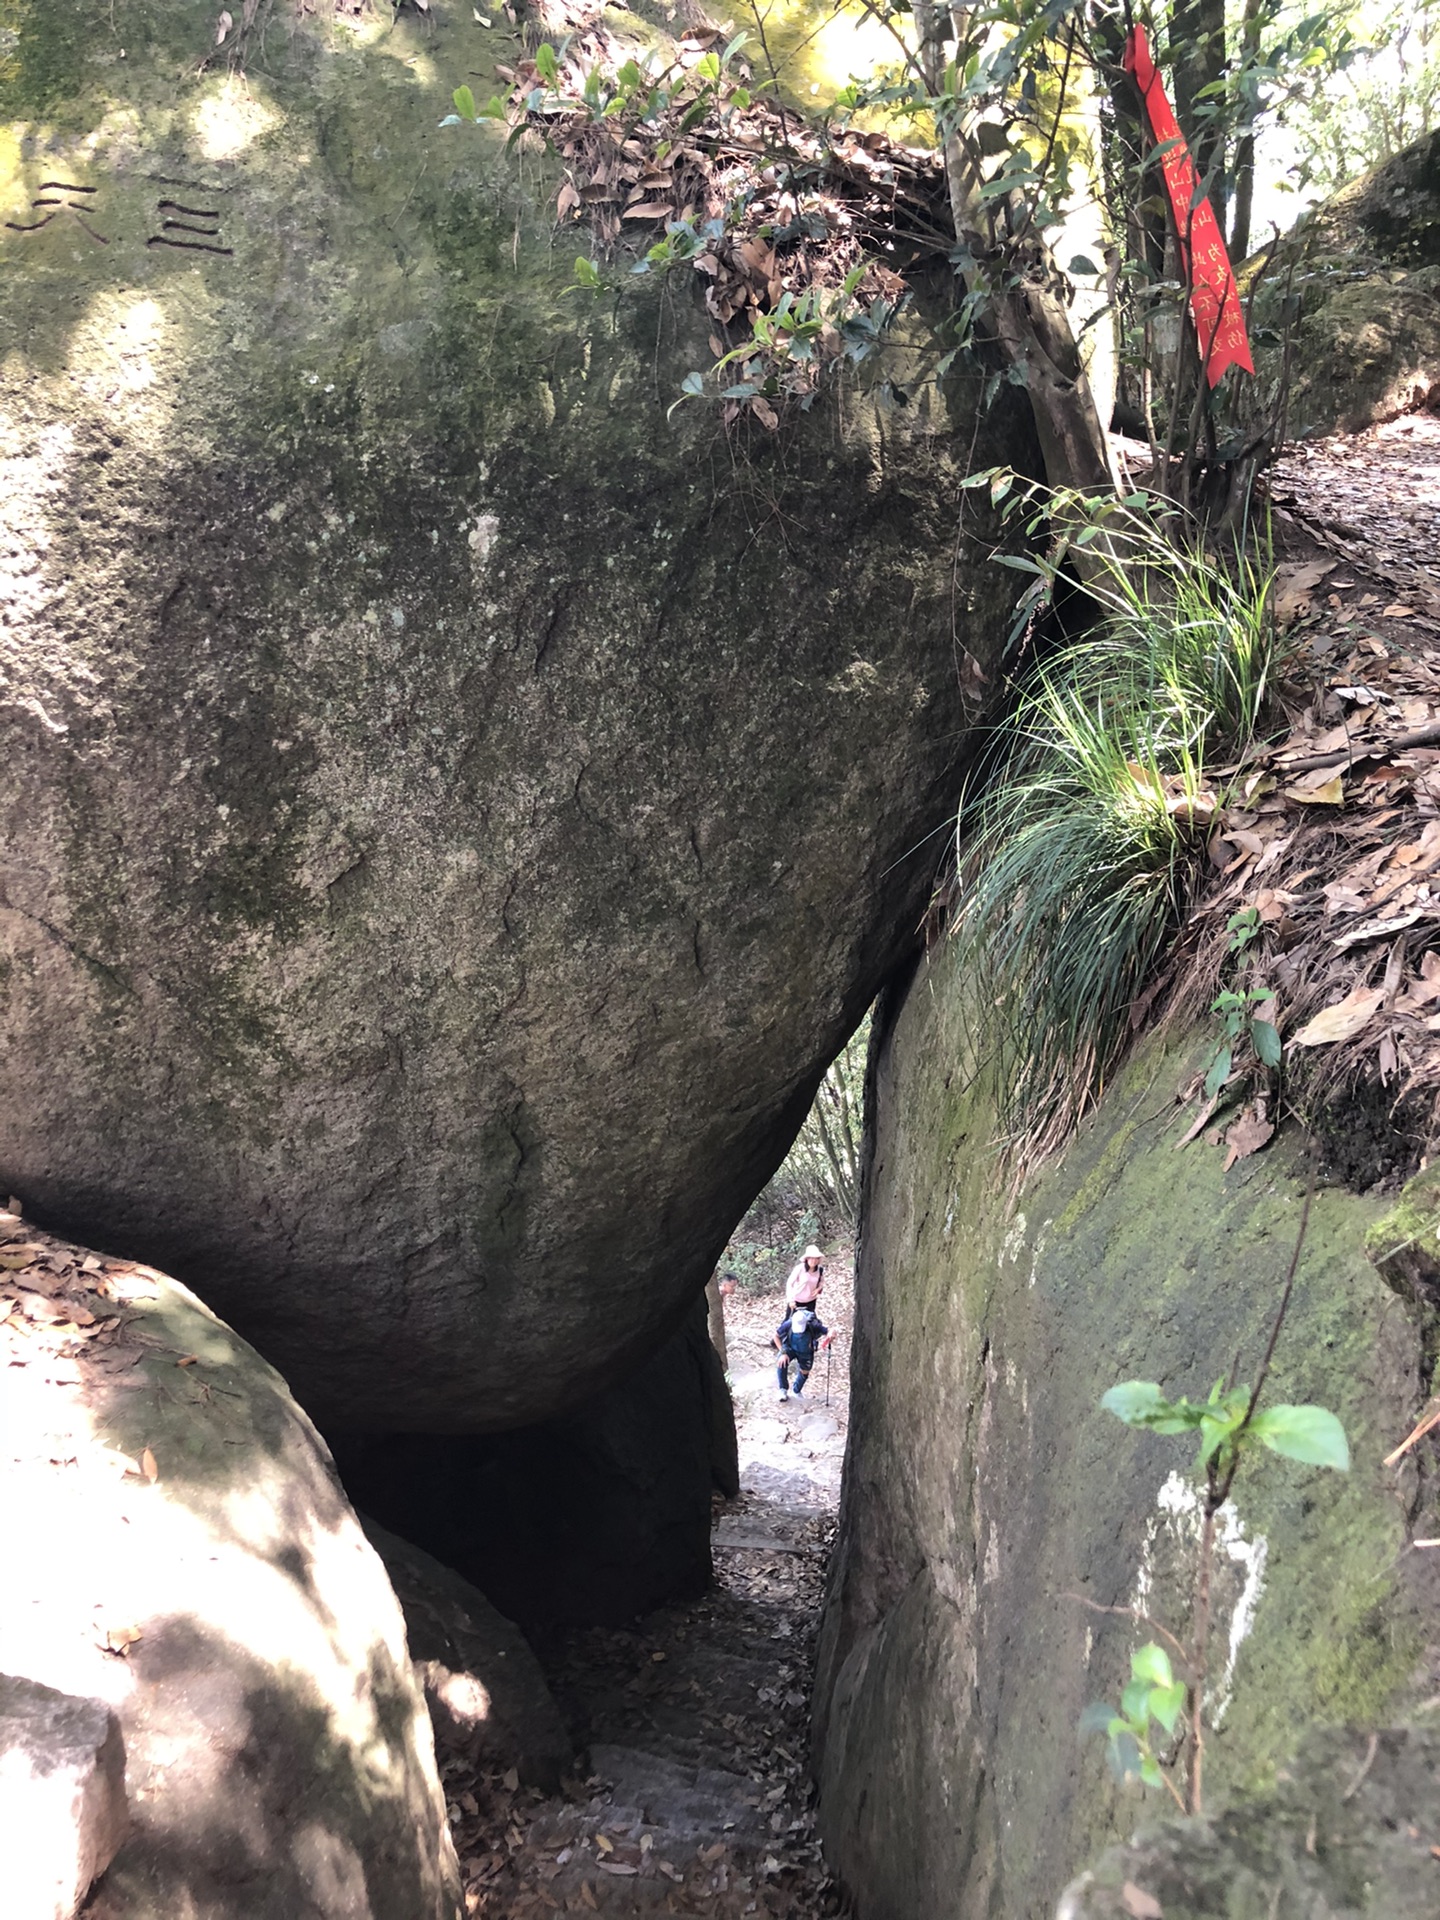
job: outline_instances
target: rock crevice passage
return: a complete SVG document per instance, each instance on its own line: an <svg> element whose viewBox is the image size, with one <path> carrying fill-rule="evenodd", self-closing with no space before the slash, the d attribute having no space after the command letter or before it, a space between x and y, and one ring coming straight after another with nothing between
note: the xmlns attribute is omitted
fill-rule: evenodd
<svg viewBox="0 0 1440 1920"><path fill-rule="evenodd" d="M622 1628L551 1629L535 1638L586 1769L555 1795L526 1789L516 1770L443 1759L442 1775L466 1887L466 1913L507 1920L557 1913L664 1914L721 1920L768 1916L813 1920L843 1911L842 1897L825 1870L812 1822L808 1769L811 1676L848 1414L848 1343L838 1342L825 1405L824 1362L814 1377L815 1403L779 1403L765 1340L784 1308L776 1299L731 1302L729 1344L739 1429L742 1492L735 1501L717 1501L713 1541L717 1586L689 1605L667 1607ZM827 1304L833 1324L848 1316Z"/></svg>

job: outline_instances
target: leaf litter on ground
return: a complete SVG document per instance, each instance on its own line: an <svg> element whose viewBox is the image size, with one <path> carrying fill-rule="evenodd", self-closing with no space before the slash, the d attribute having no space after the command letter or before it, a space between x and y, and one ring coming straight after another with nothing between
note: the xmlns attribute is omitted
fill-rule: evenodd
<svg viewBox="0 0 1440 1920"><path fill-rule="evenodd" d="M1440 512L1440 419L1418 414L1354 435L1287 450L1273 472L1272 495L1279 556L1273 607L1296 647L1284 694L1289 732L1215 776L1230 785L1209 843L1211 877L1194 905L1153 1002L1166 1019L1204 1017L1223 984L1265 985L1276 995L1288 1079L1302 1077L1312 1100L1336 1100L1370 1082L1426 1110L1432 1136L1440 1088L1440 570L1435 563L1434 531ZM1249 1105L1221 1136L1231 1165L1273 1136L1272 1118ZM1260 932L1237 965L1226 932L1232 916L1249 908L1258 916ZM1224 1091L1186 1135L1195 1137L1225 1105ZM1199 1078L1181 1096L1195 1098Z"/></svg>

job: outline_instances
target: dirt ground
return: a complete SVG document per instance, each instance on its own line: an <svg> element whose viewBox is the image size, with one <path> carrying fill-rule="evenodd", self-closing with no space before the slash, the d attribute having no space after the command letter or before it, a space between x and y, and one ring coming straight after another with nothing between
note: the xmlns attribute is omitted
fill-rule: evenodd
<svg viewBox="0 0 1440 1920"><path fill-rule="evenodd" d="M813 1836L807 1748L814 1646L838 1499L846 1426L853 1291L849 1250L832 1264L821 1306L821 1319L837 1333L829 1363L820 1355L804 1400L780 1403L769 1338L785 1309L780 1295L733 1295L727 1304L727 1340L740 1443L742 1496L715 1507L715 1588L696 1603L661 1610L620 1631L592 1629L557 1635L539 1649L555 1693L588 1761L588 1772L551 1798L520 1787L514 1776L447 1769L445 1784L471 1914L502 1920L560 1912L816 1920L845 1911Z"/></svg>

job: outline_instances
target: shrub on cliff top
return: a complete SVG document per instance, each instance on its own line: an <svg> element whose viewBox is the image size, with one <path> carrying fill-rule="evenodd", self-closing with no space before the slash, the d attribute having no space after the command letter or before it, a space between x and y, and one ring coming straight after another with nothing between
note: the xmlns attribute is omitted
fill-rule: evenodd
<svg viewBox="0 0 1440 1920"><path fill-rule="evenodd" d="M1212 770L1218 753L1236 754L1260 726L1284 653L1268 609L1272 572L1243 559L1227 570L1195 544L1178 550L1133 507L1093 548L1087 587L1100 610L1094 632L1040 663L1019 685L1011 712L996 730L973 803L960 814L960 897L954 925L961 961L983 987L976 1027L978 1047L994 1068L1004 1142L1028 1161L1057 1145L1102 1090L1133 1029L1145 992L1185 911L1224 795ZM1054 564L1029 563L1053 581Z"/></svg>

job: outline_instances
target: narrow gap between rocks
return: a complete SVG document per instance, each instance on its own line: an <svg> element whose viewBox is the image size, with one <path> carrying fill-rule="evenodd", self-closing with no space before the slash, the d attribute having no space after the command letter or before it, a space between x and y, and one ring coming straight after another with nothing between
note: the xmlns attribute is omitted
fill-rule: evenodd
<svg viewBox="0 0 1440 1920"><path fill-rule="evenodd" d="M848 1256L828 1267L822 1318L838 1335L828 1355L819 1355L804 1401L780 1403L770 1336L784 1312L782 1293L735 1293L726 1305L726 1335L739 1441L741 1495L713 1503L714 1588L698 1600L659 1609L626 1628L550 1628L531 1635L584 1768L550 1796L521 1785L514 1771L477 1770L456 1759L442 1763L446 1799L465 1878L467 1913L505 1920L556 1912L731 1917L766 1915L805 1920L842 1913L844 1902L826 1874L813 1831L808 1749L811 1683L826 1569L838 1506L848 1413L853 1277Z"/></svg>

